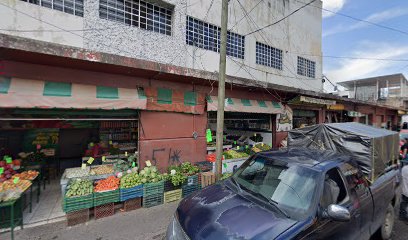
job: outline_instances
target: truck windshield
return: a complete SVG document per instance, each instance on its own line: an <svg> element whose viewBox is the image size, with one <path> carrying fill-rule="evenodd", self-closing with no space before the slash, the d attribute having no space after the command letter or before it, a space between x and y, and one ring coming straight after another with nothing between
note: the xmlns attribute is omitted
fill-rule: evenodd
<svg viewBox="0 0 408 240"><path fill-rule="evenodd" d="M233 177L243 190L268 200L271 204L273 203L283 212L293 218L300 218L310 211L316 189L318 178L318 172L297 164L292 164L282 161L265 158L261 156L257 156L252 159L244 163L232 177Z"/></svg>

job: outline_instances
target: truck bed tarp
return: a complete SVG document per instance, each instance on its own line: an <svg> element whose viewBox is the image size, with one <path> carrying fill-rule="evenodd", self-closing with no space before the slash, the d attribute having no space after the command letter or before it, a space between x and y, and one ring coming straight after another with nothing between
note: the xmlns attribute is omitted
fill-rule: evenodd
<svg viewBox="0 0 408 240"><path fill-rule="evenodd" d="M397 160L399 153L399 133L358 123L352 122L350 123L343 123L321 124L298 129L291 130L288 135L288 148L297 147L302 147L325 150L333 150L342 154L346 154L352 157L360 166L362 170L371 180L375 180L377 176L384 172L385 168L393 161Z"/></svg>

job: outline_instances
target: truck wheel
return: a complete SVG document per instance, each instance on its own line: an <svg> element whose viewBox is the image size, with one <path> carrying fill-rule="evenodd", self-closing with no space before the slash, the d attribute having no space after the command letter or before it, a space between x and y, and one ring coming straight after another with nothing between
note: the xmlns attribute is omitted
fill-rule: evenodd
<svg viewBox="0 0 408 240"><path fill-rule="evenodd" d="M383 240L387 240L391 238L392 233L394 225L395 217L394 209L392 205L390 204L389 204L386 212L384 222L380 229L381 237Z"/></svg>

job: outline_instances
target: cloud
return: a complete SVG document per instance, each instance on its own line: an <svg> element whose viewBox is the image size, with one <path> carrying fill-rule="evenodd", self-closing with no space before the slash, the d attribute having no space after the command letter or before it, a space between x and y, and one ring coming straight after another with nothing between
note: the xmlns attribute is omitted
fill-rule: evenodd
<svg viewBox="0 0 408 240"><path fill-rule="evenodd" d="M384 11L372 14L362 20L364 20L369 22L378 23L385 22L385 21L403 16L408 15L408 8L391 8L393 9L384 10ZM324 37L336 34L341 33L352 31L358 29L360 29L371 25L365 22L356 22L355 24L347 25L339 25L333 28L323 32L323 37Z"/></svg>
<svg viewBox="0 0 408 240"><path fill-rule="evenodd" d="M323 8L328 10L333 11L330 12L326 11L323 10L323 17L329 17L335 14L333 13L331 13L340 11L344 6L346 2L346 0L323 0Z"/></svg>
<svg viewBox="0 0 408 240"><path fill-rule="evenodd" d="M338 82L374 76L395 73L389 71L397 71L398 67L401 68L401 62L389 61L382 61L366 59L348 59L339 61L337 67L334 66L325 73L331 81ZM378 43L374 44L366 43L361 45L359 49L364 49L364 51L358 50L352 52L351 56L357 58L369 58L384 59L408 58L408 46L404 45L398 46L385 43Z"/></svg>

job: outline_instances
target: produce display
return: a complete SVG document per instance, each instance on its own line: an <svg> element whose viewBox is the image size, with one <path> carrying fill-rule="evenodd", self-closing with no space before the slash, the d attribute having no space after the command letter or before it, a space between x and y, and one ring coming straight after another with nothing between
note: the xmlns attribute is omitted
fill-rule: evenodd
<svg viewBox="0 0 408 240"><path fill-rule="evenodd" d="M91 180L83 179L75 179L71 181L67 188L66 197L84 196L85 195L91 194L93 191L93 185Z"/></svg>
<svg viewBox="0 0 408 240"><path fill-rule="evenodd" d="M234 173L230 173L226 172L228 173L223 173L221 179L222 180L224 180L232 176L233 174Z"/></svg>
<svg viewBox="0 0 408 240"><path fill-rule="evenodd" d="M141 178L141 182L144 184L145 183L153 183L158 182L164 179L163 175L160 174L155 166L152 166L148 167L148 166L141 170L139 174Z"/></svg>
<svg viewBox="0 0 408 240"><path fill-rule="evenodd" d="M165 174L163 175L165 179L171 181L171 182L173 185L174 186L178 186L182 184L187 180L187 176L178 171L177 171L173 169L173 170L170 171L170 174Z"/></svg>
<svg viewBox="0 0 408 240"><path fill-rule="evenodd" d="M5 192L3 191L11 190L16 191L23 192L29 188L32 184L31 181L27 180L20 180L16 183L15 184L13 180L8 180L0 184L0 192Z"/></svg>
<svg viewBox="0 0 408 240"><path fill-rule="evenodd" d="M198 167L194 165L193 165L189 162L185 162L183 163L179 166L180 168L181 173L185 175L190 176L195 174L199 172L200 171Z"/></svg>
<svg viewBox="0 0 408 240"><path fill-rule="evenodd" d="M123 172L128 170L131 166L131 165L128 161L120 159L118 160L117 161L114 166L114 171L117 172Z"/></svg>
<svg viewBox="0 0 408 240"><path fill-rule="evenodd" d="M95 192L99 192L110 191L115 190L119 188L120 180L120 179L114 176L109 176L108 178L97 181L96 180L96 185L94 189Z"/></svg>
<svg viewBox="0 0 408 240"><path fill-rule="evenodd" d="M110 174L114 172L113 165L100 165L98 166L92 167L90 171L90 175L101 175Z"/></svg>
<svg viewBox="0 0 408 240"><path fill-rule="evenodd" d="M262 151L267 151L271 149L271 147L267 144L259 143L257 144L251 149L254 153Z"/></svg>
<svg viewBox="0 0 408 240"><path fill-rule="evenodd" d="M4 169L2 174L0 174L0 183L12 178L12 176L16 173L14 169L12 164L6 164L6 161L0 161L0 167Z"/></svg>
<svg viewBox="0 0 408 240"><path fill-rule="evenodd" d="M35 179L39 174L39 172L34 170L30 170L28 171L24 171L24 172L13 175L12 178L16 178L17 177L21 180L29 180L31 181Z"/></svg>
<svg viewBox="0 0 408 240"><path fill-rule="evenodd" d="M141 178L137 172L133 172L131 173L126 175L121 178L120 183L120 188L131 188L139 185L142 184Z"/></svg>
<svg viewBox="0 0 408 240"><path fill-rule="evenodd" d="M243 152L238 152L234 150L228 150L223 153L224 158L227 159L231 159L244 158L250 156L247 153Z"/></svg>
<svg viewBox="0 0 408 240"><path fill-rule="evenodd" d="M80 167L78 168L70 168L65 170L66 178L78 178L88 176L90 171L90 167L85 167L87 168L83 169Z"/></svg>

